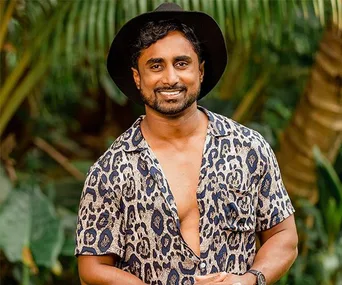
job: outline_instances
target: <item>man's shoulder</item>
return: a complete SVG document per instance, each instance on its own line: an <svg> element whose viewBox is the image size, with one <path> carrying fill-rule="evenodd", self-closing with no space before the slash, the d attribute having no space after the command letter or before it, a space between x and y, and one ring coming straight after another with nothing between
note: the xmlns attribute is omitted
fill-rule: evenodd
<svg viewBox="0 0 342 285"><path fill-rule="evenodd" d="M222 137L228 137L233 140L237 140L243 142L248 142L255 146L255 145L266 146L269 144L264 137L257 131L240 123L239 123L232 119L220 114L210 111L208 111L210 121L213 128L219 129L218 133L222 134Z"/></svg>
<svg viewBox="0 0 342 285"><path fill-rule="evenodd" d="M115 139L112 143L107 149L96 161L91 167L89 171L90 172L95 169L105 171L103 172L108 172L119 167L123 164L128 161L127 154L130 153L134 154L134 150L138 149L140 141L142 138L139 125L140 125L141 118L138 118L132 125L132 126Z"/></svg>

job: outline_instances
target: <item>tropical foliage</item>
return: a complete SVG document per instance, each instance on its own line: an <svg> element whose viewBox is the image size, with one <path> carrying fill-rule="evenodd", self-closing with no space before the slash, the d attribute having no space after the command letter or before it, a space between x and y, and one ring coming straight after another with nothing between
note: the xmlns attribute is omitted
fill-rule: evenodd
<svg viewBox="0 0 342 285"><path fill-rule="evenodd" d="M105 68L106 54L114 35L126 21L138 14L156 8L163 0L62 1L54 0L0 0L0 167L0 277L4 284L77 284L76 262L73 253L75 222L80 192L87 169L115 137L128 127L142 110L126 100L109 78ZM342 174L341 130L342 126L342 2L338 0L293 0L289 1L253 0L177 0L185 9L200 10L210 14L217 20L225 35L229 53L229 64L220 84L201 104L212 110L230 117L260 131L273 146L279 149L277 154L286 185L297 207L297 223L300 236L300 256L287 276L279 284L342 284L342 234L341 230L342 210L341 178Z"/></svg>

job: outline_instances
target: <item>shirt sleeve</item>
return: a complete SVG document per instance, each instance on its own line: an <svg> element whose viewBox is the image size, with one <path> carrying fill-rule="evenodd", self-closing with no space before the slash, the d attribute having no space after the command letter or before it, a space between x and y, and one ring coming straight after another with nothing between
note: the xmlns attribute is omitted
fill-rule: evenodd
<svg viewBox="0 0 342 285"><path fill-rule="evenodd" d="M256 231L263 231L271 228L284 220L294 213L295 211L282 180L279 166L274 153L269 144L265 140L264 147L260 149L262 159L265 163L263 173L259 182L258 195L257 212L256 210L257 218Z"/></svg>
<svg viewBox="0 0 342 285"><path fill-rule="evenodd" d="M96 255L115 254L122 258L124 253L124 249L125 241L124 237L125 227L121 191L120 187L114 187L109 183L108 178L102 171L100 167L95 165L90 170L85 181L80 201L77 224L76 235L76 242L75 255Z"/></svg>

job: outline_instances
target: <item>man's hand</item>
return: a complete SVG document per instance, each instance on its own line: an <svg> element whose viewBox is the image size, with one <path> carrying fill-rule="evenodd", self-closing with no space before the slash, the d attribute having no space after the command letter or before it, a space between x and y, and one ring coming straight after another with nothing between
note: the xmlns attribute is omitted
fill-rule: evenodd
<svg viewBox="0 0 342 285"><path fill-rule="evenodd" d="M255 285L256 283L256 276L250 273L245 273L247 274L241 275L228 274L226 278L223 281L221 285L225 284L226 285Z"/></svg>
<svg viewBox="0 0 342 285"><path fill-rule="evenodd" d="M247 285L255 285L256 283L256 278L253 274L247 273L243 275L240 275L230 274L222 272L223 273L208 274L210 275L200 276L196 276L195 279L195 285Z"/></svg>
<svg viewBox="0 0 342 285"><path fill-rule="evenodd" d="M228 274L224 272L219 272L221 273L214 273L202 276L196 276L195 279L195 284L197 285L201 285L218 283L222 282L228 275Z"/></svg>

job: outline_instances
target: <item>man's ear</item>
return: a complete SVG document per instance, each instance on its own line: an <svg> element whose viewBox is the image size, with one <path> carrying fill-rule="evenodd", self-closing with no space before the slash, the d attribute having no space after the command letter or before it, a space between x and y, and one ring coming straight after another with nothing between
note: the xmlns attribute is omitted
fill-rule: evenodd
<svg viewBox="0 0 342 285"><path fill-rule="evenodd" d="M132 67L131 69L133 73L133 76L137 89L140 90L140 76L139 71L135 68Z"/></svg>
<svg viewBox="0 0 342 285"><path fill-rule="evenodd" d="M200 73L200 82L202 83L203 82L204 74L204 69L205 61L202 61L202 62L199 67Z"/></svg>

